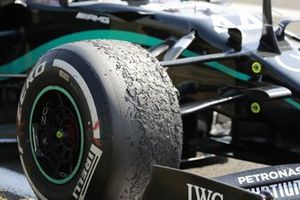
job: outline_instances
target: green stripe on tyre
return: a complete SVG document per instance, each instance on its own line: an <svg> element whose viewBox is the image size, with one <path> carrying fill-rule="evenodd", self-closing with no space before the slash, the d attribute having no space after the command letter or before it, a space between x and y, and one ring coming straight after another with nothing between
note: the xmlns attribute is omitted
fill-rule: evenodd
<svg viewBox="0 0 300 200"><path fill-rule="evenodd" d="M75 101L71 95L63 88L58 86L47 86L47 87L40 91L36 98L35 98L30 114L29 125L29 129L30 143L33 157L38 168L41 173L46 179L52 183L59 185L64 184L70 181L76 174L80 166L82 160L84 148L84 138L83 125L80 113ZM80 151L79 155L78 160L74 169L71 174L67 177L63 179L55 179L49 176L43 169L39 163L35 154L34 150L32 134L32 119L35 108L39 100L45 93L49 92L50 91L58 91L65 95L72 104L73 108L75 109L79 124L80 132Z"/></svg>

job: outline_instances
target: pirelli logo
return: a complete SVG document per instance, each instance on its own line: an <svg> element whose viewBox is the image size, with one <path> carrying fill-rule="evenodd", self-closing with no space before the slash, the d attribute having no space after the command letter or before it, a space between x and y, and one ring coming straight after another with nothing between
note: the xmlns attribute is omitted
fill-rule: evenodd
<svg viewBox="0 0 300 200"><path fill-rule="evenodd" d="M94 173L102 154L102 151L94 145L92 144L89 151L87 159L85 163L84 168L81 173L81 175L77 184L73 192L73 197L80 200L84 199L85 196L88 189L89 185Z"/></svg>

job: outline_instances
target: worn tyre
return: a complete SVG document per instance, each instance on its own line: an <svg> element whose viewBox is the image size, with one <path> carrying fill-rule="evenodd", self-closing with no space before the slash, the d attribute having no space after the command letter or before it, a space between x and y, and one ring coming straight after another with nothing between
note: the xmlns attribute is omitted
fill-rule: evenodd
<svg viewBox="0 0 300 200"><path fill-rule="evenodd" d="M141 47L126 42L105 40L92 40L63 45L46 53L33 68L24 85L19 102L17 122L18 128L18 141L21 162L26 175L36 195L42 199L139 199L148 183L150 178L151 166L155 164L174 167L178 167L181 155L182 135L182 124L176 92L168 76L153 56Z"/></svg>

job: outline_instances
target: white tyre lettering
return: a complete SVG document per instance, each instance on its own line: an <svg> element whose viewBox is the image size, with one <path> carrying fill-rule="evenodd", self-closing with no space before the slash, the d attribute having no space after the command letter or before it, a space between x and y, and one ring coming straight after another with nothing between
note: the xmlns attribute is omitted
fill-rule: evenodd
<svg viewBox="0 0 300 200"><path fill-rule="evenodd" d="M26 80L26 89L30 88L29 87L29 85L34 79L34 68L29 74Z"/></svg>
<svg viewBox="0 0 300 200"><path fill-rule="evenodd" d="M35 66L32 70L28 76L24 85L22 89L22 91L20 97L20 105L22 106L24 101L25 95L26 97L27 90L32 82L33 82L33 80L44 72L46 64L46 61L40 64Z"/></svg>
<svg viewBox="0 0 300 200"><path fill-rule="evenodd" d="M94 145L92 144L90 148L89 154L86 161L85 165L78 182L73 192L73 197L80 200L84 199L89 186L91 180L95 171L99 161L102 154L102 151Z"/></svg>
<svg viewBox="0 0 300 200"><path fill-rule="evenodd" d="M24 85L21 92L20 97L20 106L22 106L25 98L26 92L26 85Z"/></svg>
<svg viewBox="0 0 300 200"><path fill-rule="evenodd" d="M44 72L45 68L46 62L44 62L42 63L35 68L34 73L35 76L33 77L37 77Z"/></svg>
<svg viewBox="0 0 300 200"><path fill-rule="evenodd" d="M19 137L17 136L18 149L20 154L23 154L24 150L23 152L23 149L20 144Z"/></svg>

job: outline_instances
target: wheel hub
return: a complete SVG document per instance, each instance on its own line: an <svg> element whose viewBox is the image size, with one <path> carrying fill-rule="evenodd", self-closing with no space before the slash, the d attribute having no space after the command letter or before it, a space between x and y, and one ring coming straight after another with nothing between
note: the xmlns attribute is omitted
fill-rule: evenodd
<svg viewBox="0 0 300 200"><path fill-rule="evenodd" d="M34 102L30 117L30 134L32 151L34 159L39 169L46 179L56 184L62 184L68 182L76 174L81 162L83 151L83 128L80 113L74 100L70 94L63 88L56 86L49 86L40 92Z"/></svg>

